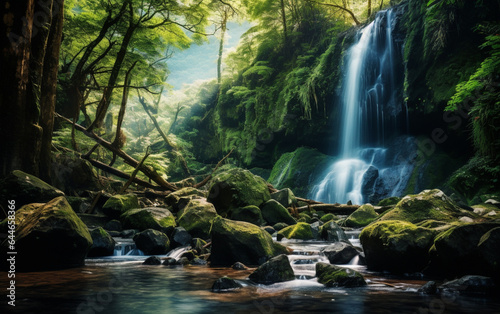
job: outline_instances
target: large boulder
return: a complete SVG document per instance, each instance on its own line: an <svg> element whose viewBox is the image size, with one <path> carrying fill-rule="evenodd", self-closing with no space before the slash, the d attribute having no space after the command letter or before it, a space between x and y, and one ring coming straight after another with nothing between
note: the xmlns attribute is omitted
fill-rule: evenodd
<svg viewBox="0 0 500 314"><path fill-rule="evenodd" d="M336 224L333 220L330 221L322 225L319 229L319 234L321 238L322 239L330 242L347 241L348 241L348 237L347 236L341 227Z"/></svg>
<svg viewBox="0 0 500 314"><path fill-rule="evenodd" d="M238 168L234 168L217 175L212 179L208 197L208 201L213 203L219 215L226 217L230 217L231 211L237 208L252 205L258 206L270 199L269 189L265 180L258 176L253 175L250 171Z"/></svg>
<svg viewBox="0 0 500 314"><path fill-rule="evenodd" d="M292 191L288 188L286 188L273 193L271 193L270 197L278 202L283 206L286 208L291 207L295 205L297 205L297 200L295 196Z"/></svg>
<svg viewBox="0 0 500 314"><path fill-rule="evenodd" d="M289 226L279 231L277 237L277 238L279 242L282 238L293 239L310 240L315 238L310 224L304 222L300 222L294 225L290 226Z"/></svg>
<svg viewBox="0 0 500 314"><path fill-rule="evenodd" d="M148 229L154 229L169 234L176 226L175 216L166 208L154 207L148 207L146 208L139 208L131 209L122 214L120 218L125 229L137 229L141 231Z"/></svg>
<svg viewBox="0 0 500 314"><path fill-rule="evenodd" d="M197 237L207 239L210 237L210 231L213 221L217 215L215 207L210 203L203 199L193 199L177 214L178 220L178 224L191 234L193 237Z"/></svg>
<svg viewBox="0 0 500 314"><path fill-rule="evenodd" d="M383 215L379 220L401 220L413 223L417 223L428 219L432 219L440 221L453 221L462 216L471 216L469 212L463 210L441 191L437 189L432 190L426 190L418 194L405 196L394 208Z"/></svg>
<svg viewBox="0 0 500 314"><path fill-rule="evenodd" d="M253 205L249 205L244 207L235 209L232 211L231 218L232 220L236 220L248 222L259 226L263 224L264 222L261 212L261 211L258 206Z"/></svg>
<svg viewBox="0 0 500 314"><path fill-rule="evenodd" d="M57 197L65 195L64 192L52 186L33 175L17 170L15 170L0 181L0 199L4 200L11 199L16 201L16 208L19 208L23 205L33 203L46 203ZM1 216L4 212L0 212Z"/></svg>
<svg viewBox="0 0 500 314"><path fill-rule="evenodd" d="M446 276L460 276L470 274L485 275L489 275L488 270L478 247L481 239L489 231L494 228L500 227L500 223L471 223L473 224L458 225L448 229L437 236L429 252L430 256L430 263L426 272L433 275ZM498 257L498 251L494 252L485 252L486 256Z"/></svg>
<svg viewBox="0 0 500 314"><path fill-rule="evenodd" d="M345 221L345 226L350 227L357 228L366 226L375 220L378 216L372 204L364 204L351 214Z"/></svg>
<svg viewBox="0 0 500 314"><path fill-rule="evenodd" d="M294 280L295 278L294 272L291 266L288 257L284 254L280 255L272 258L257 268L249 277L252 281L261 284L270 284L287 281Z"/></svg>
<svg viewBox="0 0 500 314"><path fill-rule="evenodd" d="M246 265L258 265L262 264L271 258L278 255L287 253L286 248L273 242L271 235L257 226L250 223L238 221L234 221L217 217L214 221L212 228L212 249L210 258L212 266L230 266L237 262L243 263Z"/></svg>
<svg viewBox="0 0 500 314"><path fill-rule="evenodd" d="M321 251L328 259L331 264L348 264L353 258L359 254L357 250L350 244L345 242L336 242L322 249Z"/></svg>
<svg viewBox="0 0 500 314"><path fill-rule="evenodd" d="M87 256L89 257L110 256L114 254L115 242L113 238L102 228L96 228L90 232L93 242L93 243L89 251Z"/></svg>
<svg viewBox="0 0 500 314"><path fill-rule="evenodd" d="M292 217L287 209L282 205L278 202L273 199L268 201L262 206L261 210L262 216L269 225L273 225L282 222L291 225L296 224L296 220Z"/></svg>
<svg viewBox="0 0 500 314"><path fill-rule="evenodd" d="M85 257L92 244L92 238L86 226L76 214L64 197L58 197L45 204L36 204L30 207L31 213L20 218L16 231L16 244L15 248L17 252L16 261L16 270L21 271L39 271L59 269L82 266L84 263ZM3 246L9 244L5 240ZM5 259L2 259L1 263L5 263ZM6 247L2 248L7 252Z"/></svg>
<svg viewBox="0 0 500 314"><path fill-rule="evenodd" d="M328 287L357 287L366 286L366 282L363 277L360 273L352 269L339 267L325 263L320 262L315 265L316 273L316 277L318 277L318 282Z"/></svg>
<svg viewBox="0 0 500 314"><path fill-rule="evenodd" d="M382 221L376 222L365 228L360 235L360 239L365 255L368 269L379 271L389 271L398 273L413 272L421 271L427 264L429 260L428 251L437 232L431 229L417 226L408 222L391 220L393 221Z"/></svg>
<svg viewBox="0 0 500 314"><path fill-rule="evenodd" d="M165 254L169 251L170 247L170 242L168 236L161 232L157 230L152 229L148 229L135 235L133 239L138 249L142 251L147 255L160 255Z"/></svg>
<svg viewBox="0 0 500 314"><path fill-rule="evenodd" d="M113 219L119 218L122 214L131 209L140 208L139 203L137 195L130 193L131 194L120 195L116 195L109 198L105 203L102 208L102 212L107 216Z"/></svg>

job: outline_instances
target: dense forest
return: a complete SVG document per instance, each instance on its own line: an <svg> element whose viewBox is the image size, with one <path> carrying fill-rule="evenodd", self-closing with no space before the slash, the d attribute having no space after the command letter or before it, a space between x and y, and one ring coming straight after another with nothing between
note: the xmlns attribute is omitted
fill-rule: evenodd
<svg viewBox="0 0 500 314"><path fill-rule="evenodd" d="M262 266L293 250L272 242L283 238L344 243L334 232L359 230L363 249L355 250L370 271L389 271L399 275L417 273L449 279L471 274L493 277L497 285L500 271L493 251L498 248L500 187L500 1L432 0L254 0L122 0L33 0L17 1L3 0L0 7L0 66L0 189L2 233L11 219L18 227L18 246L30 252L26 259L44 254L44 247L29 241L35 218L43 222L43 210L60 210L79 221L70 224L82 238L49 236L50 243L61 241L61 247L86 247L71 257L42 260L36 267L21 259L19 270L48 270L84 265L86 258L105 255L92 250L100 238L124 238L122 228L134 230L134 242L139 249L139 235L153 229L167 239L169 250L142 250L145 255L161 255L187 243L174 239L180 228L193 240L190 261L203 260L214 266L230 266L236 262ZM213 67L213 76L181 85L175 81L175 60L191 57L193 47L205 47L216 42L215 49L196 54L197 62ZM386 251L394 234L411 243L403 253ZM464 244L463 252L453 252L453 234L474 239L470 249ZM229 234L232 229L242 241L256 234L258 244L234 244ZM244 30L236 45L230 43L233 27ZM17 215L8 214L6 200L15 200ZM319 275L320 264L315 260L317 281L328 286L331 282ZM455 258L462 258L468 263L448 268ZM252 273L250 280L270 284L258 274ZM106 228L112 221L120 223L120 230ZM193 77L202 70L186 65ZM327 264L347 264L334 262L326 252ZM226 255L224 243L235 253ZM394 254L390 262L379 256ZM246 227L237 225L241 220L252 224ZM149 214L136 214L140 207ZM479 261L467 262L480 254Z"/></svg>

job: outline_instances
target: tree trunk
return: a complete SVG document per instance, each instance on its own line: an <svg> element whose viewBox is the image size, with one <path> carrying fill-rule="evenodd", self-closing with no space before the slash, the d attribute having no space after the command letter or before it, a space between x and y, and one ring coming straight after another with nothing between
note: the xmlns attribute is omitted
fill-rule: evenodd
<svg viewBox="0 0 500 314"><path fill-rule="evenodd" d="M42 179L48 182L51 182L50 172L51 174L51 156L52 136L54 124L54 116L56 99L57 79L59 64L59 58L62 36L62 30L64 18L64 7L63 9L64 0L55 0L53 5L52 12L53 17L48 40L44 63L44 78L41 87L41 108L40 125L43 131L41 146L39 172Z"/></svg>
<svg viewBox="0 0 500 314"><path fill-rule="evenodd" d="M368 0L367 9L368 9L367 14L367 18L370 18L371 14L372 7L372 3L371 0Z"/></svg>
<svg viewBox="0 0 500 314"><path fill-rule="evenodd" d="M222 71L222 60L224 45L224 39L227 27L228 12L226 8L224 8L222 12L221 29L221 35L219 47L219 51L217 63L217 80L219 87L219 92L220 90Z"/></svg>
<svg viewBox="0 0 500 314"><path fill-rule="evenodd" d="M282 18L283 30L284 40L285 44L286 44L288 40L287 29L286 13L285 8L284 0L280 0L280 5Z"/></svg>

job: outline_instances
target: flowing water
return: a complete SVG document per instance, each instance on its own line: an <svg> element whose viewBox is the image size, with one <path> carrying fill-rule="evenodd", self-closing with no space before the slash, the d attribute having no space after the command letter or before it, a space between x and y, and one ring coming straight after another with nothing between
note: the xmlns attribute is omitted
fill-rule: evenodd
<svg viewBox="0 0 500 314"><path fill-rule="evenodd" d="M318 183L312 190L309 197L316 200L329 203L346 203L349 199L355 204L378 200L389 196L400 195L406 184L413 169L410 159L405 155L395 156L397 149L389 154L386 147L394 146L396 142L412 141L408 136L403 139L395 137L403 130L408 130L408 111L401 97L403 70L400 49L396 49L392 35L395 19L392 10L378 12L374 21L360 31L358 41L347 51L345 73L339 102L342 107L340 130L339 160L326 169ZM413 150L417 149L413 142L411 144ZM400 118L403 112L405 116Z"/></svg>

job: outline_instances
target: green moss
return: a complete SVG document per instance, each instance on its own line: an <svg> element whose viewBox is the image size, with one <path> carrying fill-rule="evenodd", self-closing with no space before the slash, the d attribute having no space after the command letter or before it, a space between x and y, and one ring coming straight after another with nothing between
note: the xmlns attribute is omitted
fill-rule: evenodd
<svg viewBox="0 0 500 314"><path fill-rule="evenodd" d="M178 213L178 224L191 234L194 237L199 237L207 240L210 236L210 231L212 227L212 223L217 216L217 213L213 205L201 199L192 199L186 206L183 210Z"/></svg>
<svg viewBox="0 0 500 314"><path fill-rule="evenodd" d="M369 224L375 220L379 216L375 211L374 207L370 204L365 204L360 207L347 218L345 222L345 226L357 228L359 227L363 227Z"/></svg>
<svg viewBox="0 0 500 314"><path fill-rule="evenodd" d="M318 278L318 282L328 287L358 287L365 286L366 282L363 277L360 273L354 270L347 268L343 268L328 264L324 263L317 263L315 267L316 269L316 275Z"/></svg>
<svg viewBox="0 0 500 314"><path fill-rule="evenodd" d="M395 205L402 199L399 197L391 197L384 199L378 202L377 206L388 206Z"/></svg>
<svg viewBox="0 0 500 314"><path fill-rule="evenodd" d="M165 199L165 203L169 206L171 206L177 203L180 199L180 198L190 196L195 196L206 197L207 193L205 192L192 187L186 187L173 192L168 195Z"/></svg>
<svg viewBox="0 0 500 314"><path fill-rule="evenodd" d="M278 223L283 222L289 225L292 225L296 223L295 219L291 216L288 210L275 200L269 200L263 205L261 210L262 216L266 222L268 222L271 226Z"/></svg>
<svg viewBox="0 0 500 314"><path fill-rule="evenodd" d="M322 215L320 219L321 221L325 223L331 220L335 220L339 218L334 215L330 213L327 214L323 215Z"/></svg>
<svg viewBox="0 0 500 314"><path fill-rule="evenodd" d="M232 220L236 220L248 222L259 226L263 224L264 220L262 217L261 210L256 206L252 205L244 207L233 210L231 217Z"/></svg>
<svg viewBox="0 0 500 314"><path fill-rule="evenodd" d="M304 222L299 222L299 223L287 227L282 229L278 232L278 240L280 240L284 237L288 239L296 239L307 240L314 239L311 226L308 223Z"/></svg>
<svg viewBox="0 0 500 314"><path fill-rule="evenodd" d="M140 208L138 200L137 195L131 193L124 195L116 195L109 198L103 206L102 210L104 214L111 218L119 218L122 214L131 209Z"/></svg>
<svg viewBox="0 0 500 314"><path fill-rule="evenodd" d="M167 209L154 207L150 207L148 208L138 208L129 210L120 216L120 219L125 229L140 229L138 230L154 229L160 231L165 231L176 226L175 216Z"/></svg>

